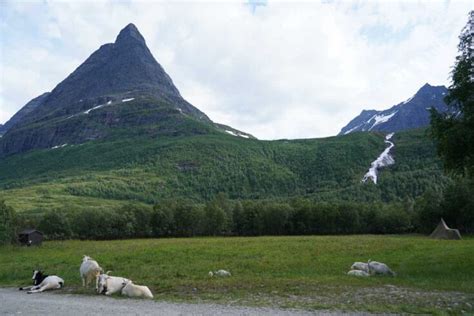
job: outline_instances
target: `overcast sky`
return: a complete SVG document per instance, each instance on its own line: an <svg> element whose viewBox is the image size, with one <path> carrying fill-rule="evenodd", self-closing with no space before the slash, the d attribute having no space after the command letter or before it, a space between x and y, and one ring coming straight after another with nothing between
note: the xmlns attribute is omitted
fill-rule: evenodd
<svg viewBox="0 0 474 316"><path fill-rule="evenodd" d="M215 121L250 133L261 139L308 138L334 135L363 109L384 109L410 97L425 83L440 85L449 84L449 72L457 52L458 35L467 21L467 14L474 6L474 1L300 1L253 0L257 5L243 1L45 1L0 1L0 123L4 123L29 100L53 88L76 68L102 44L114 42L119 31L131 21L138 27L155 57L171 77L183 96Z"/></svg>

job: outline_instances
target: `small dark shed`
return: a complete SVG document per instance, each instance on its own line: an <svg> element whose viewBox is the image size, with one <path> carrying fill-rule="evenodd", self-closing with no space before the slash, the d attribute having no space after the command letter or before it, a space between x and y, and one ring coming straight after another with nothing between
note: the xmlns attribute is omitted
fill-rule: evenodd
<svg viewBox="0 0 474 316"><path fill-rule="evenodd" d="M35 229L25 229L18 234L18 239L21 245L31 246L32 245L41 245L41 244L43 240L43 234L39 231Z"/></svg>

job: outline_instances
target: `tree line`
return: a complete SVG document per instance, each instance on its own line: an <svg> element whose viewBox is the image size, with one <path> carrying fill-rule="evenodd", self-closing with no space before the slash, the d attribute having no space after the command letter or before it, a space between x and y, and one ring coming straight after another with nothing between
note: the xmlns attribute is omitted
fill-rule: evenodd
<svg viewBox="0 0 474 316"><path fill-rule="evenodd" d="M460 228L463 233L474 233L474 219L471 210L474 205L472 183L463 182L462 188L458 182L447 189L446 196L433 191L427 192L415 201L408 199L398 203L364 203L348 202L328 203L300 198L285 200L230 200L223 194L219 194L205 204L198 204L188 200L165 200L152 206L129 204L116 209L96 211L92 210L71 211L64 209L52 210L33 220L22 214L17 214L2 201L0 205L3 220L0 224L0 236L3 244L15 241L15 229L25 228L25 223L42 231L47 239L82 239L101 240L135 238L168 237L220 236L302 235L333 234L379 234L430 233L442 217L453 227Z"/></svg>

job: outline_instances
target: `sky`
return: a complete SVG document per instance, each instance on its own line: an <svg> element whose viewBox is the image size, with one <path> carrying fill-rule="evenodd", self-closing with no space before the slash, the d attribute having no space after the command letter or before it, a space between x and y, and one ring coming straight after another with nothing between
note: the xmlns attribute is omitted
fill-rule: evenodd
<svg viewBox="0 0 474 316"><path fill-rule="evenodd" d="M341 128L364 109L384 109L408 99L424 84L448 85L450 71L457 53L458 36L466 23L469 10L474 9L474 0L430 1L341 1L333 0L297 1L249 0L235 1L153 1L138 0L110 1L93 0L81 1L18 1L0 0L0 123L4 123L32 98L51 90L103 44L114 42L119 31L129 23L134 23L143 35L153 55L171 77L184 98L208 115L212 120L252 134L260 139L277 139L312 138L336 135Z"/></svg>

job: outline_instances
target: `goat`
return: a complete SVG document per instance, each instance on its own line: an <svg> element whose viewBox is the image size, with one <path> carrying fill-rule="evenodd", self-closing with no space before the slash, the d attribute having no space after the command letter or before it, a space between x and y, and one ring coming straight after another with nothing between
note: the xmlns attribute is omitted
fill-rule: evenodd
<svg viewBox="0 0 474 316"><path fill-rule="evenodd" d="M108 271L104 274L100 274L97 278L97 292L100 294L111 295L118 292L122 290L124 286L122 281L129 281L128 279L120 277L115 276L111 276L107 275L112 271Z"/></svg>
<svg viewBox="0 0 474 316"><path fill-rule="evenodd" d="M29 287L20 287L19 290L28 290L28 294L36 293L46 291L44 290L59 289L64 286L64 280L56 275L51 276L45 275L42 271L38 270L33 270L33 274L32 279L34 285Z"/></svg>
<svg viewBox="0 0 474 316"><path fill-rule="evenodd" d="M229 271L223 270L222 269L214 272L210 271L209 274L210 277L216 276L223 277L230 277L231 275L231 273Z"/></svg>
<svg viewBox="0 0 474 316"><path fill-rule="evenodd" d="M123 287L121 293L123 295L130 297L138 297L149 298L153 298L153 295L150 290L147 286L142 286L134 284L131 280L123 279L122 283Z"/></svg>
<svg viewBox="0 0 474 316"><path fill-rule="evenodd" d="M370 275L378 275L376 274L383 275L389 275L394 276L396 275L386 264L370 260L368 260L368 271Z"/></svg>
<svg viewBox="0 0 474 316"><path fill-rule="evenodd" d="M98 288L97 284L98 278L97 278L103 270L102 269L97 262L98 261L93 260L91 257L84 255L80 268L80 275L82 280L83 286L84 287L88 286L92 280L96 279L96 289Z"/></svg>

